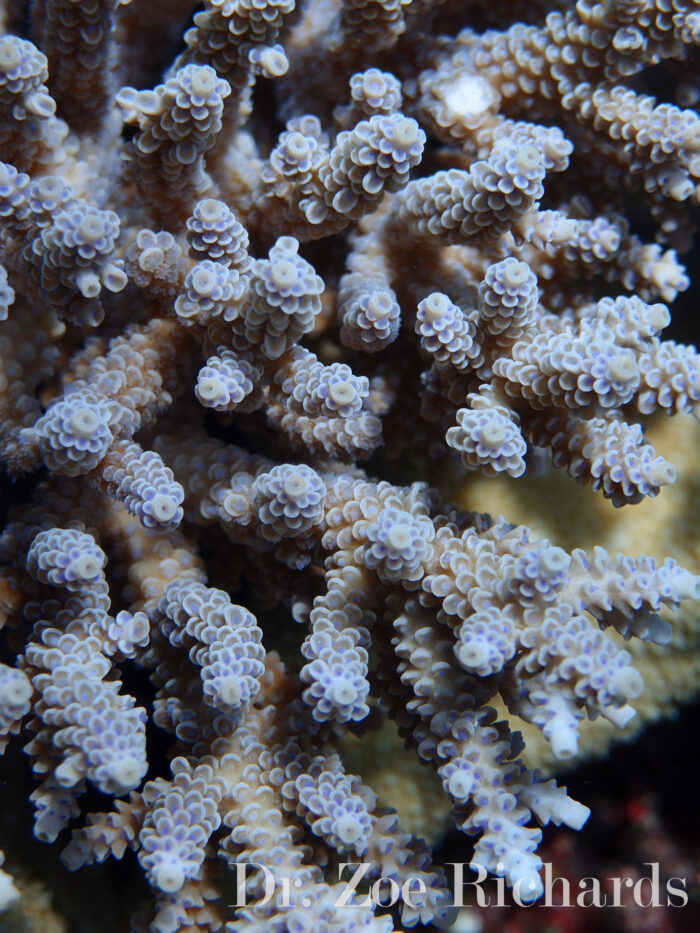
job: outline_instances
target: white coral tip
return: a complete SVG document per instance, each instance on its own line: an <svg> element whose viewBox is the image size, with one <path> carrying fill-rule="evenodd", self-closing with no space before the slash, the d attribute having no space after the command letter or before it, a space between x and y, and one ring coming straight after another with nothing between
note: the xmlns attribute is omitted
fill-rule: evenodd
<svg viewBox="0 0 700 933"><path fill-rule="evenodd" d="M542 826L547 825L550 821L557 825L564 824L577 831L581 829L590 815L589 808L568 796L566 788L557 786L553 779L543 783L534 783L523 796L523 803L531 809Z"/></svg>
<svg viewBox="0 0 700 933"><path fill-rule="evenodd" d="M185 874L182 865L176 862L172 862L162 861L153 872L153 879L156 886L161 890L167 893L173 893L181 889L185 881Z"/></svg>
<svg viewBox="0 0 700 933"><path fill-rule="evenodd" d="M656 486L663 486L675 483L677 476L677 469L670 463L662 460L652 464L649 471L649 481Z"/></svg>
<svg viewBox="0 0 700 933"><path fill-rule="evenodd" d="M625 728L637 713L632 706L626 704L620 707L607 707L601 711L602 715L617 727L621 729Z"/></svg>
<svg viewBox="0 0 700 933"><path fill-rule="evenodd" d="M620 670L612 677L611 686L617 696L624 699L634 699L642 693L644 686L644 682L642 676L635 668L628 667Z"/></svg>
<svg viewBox="0 0 700 933"><path fill-rule="evenodd" d="M129 756L117 759L110 769L110 776L115 786L114 794L120 796L136 788L140 782L145 770L141 762L136 758Z"/></svg>
<svg viewBox="0 0 700 933"><path fill-rule="evenodd" d="M545 734L549 740L554 756L559 760L568 760L576 755L578 748L578 736L576 731L571 724L560 721L556 721L551 724L549 729L545 730Z"/></svg>
<svg viewBox="0 0 700 933"><path fill-rule="evenodd" d="M474 789L474 780L473 776L463 769L458 769L450 777L447 783L447 788L451 796L460 801L467 800Z"/></svg>
<svg viewBox="0 0 700 933"><path fill-rule="evenodd" d="M0 911L4 911L15 905L20 900L20 893L16 887L12 878L8 873L0 870Z"/></svg>
<svg viewBox="0 0 700 933"><path fill-rule="evenodd" d="M338 837L344 844L350 846L355 844L360 836L362 831L362 827L356 816L352 814L345 814L337 820L335 829Z"/></svg>
<svg viewBox="0 0 700 933"><path fill-rule="evenodd" d="M477 639L471 639L467 642L461 643L455 646L455 654L458 660L464 669L468 671L478 671L488 660L488 647L485 642Z"/></svg>
<svg viewBox="0 0 700 933"><path fill-rule="evenodd" d="M569 797L566 797L566 806L559 809L557 813L557 819L559 823L563 823L572 829L579 831L586 822L591 812L589 808L577 801Z"/></svg>
<svg viewBox="0 0 700 933"><path fill-rule="evenodd" d="M103 267L101 271L101 278L102 282L107 289L114 293L122 291L125 287L128 281L127 275L120 267L113 263L108 262Z"/></svg>
<svg viewBox="0 0 700 933"><path fill-rule="evenodd" d="M32 695L33 689L31 682L24 672L17 670L12 670L12 676L6 678L0 690L0 706L15 707L22 706L28 702Z"/></svg>
<svg viewBox="0 0 700 933"><path fill-rule="evenodd" d="M523 903L531 903L540 898L544 891L543 882L538 872L531 872L516 879L514 886L519 899Z"/></svg>
<svg viewBox="0 0 700 933"><path fill-rule="evenodd" d="M236 677L231 676L221 680L218 685L217 693L222 703L229 707L236 707L240 704L242 697L242 692L240 684Z"/></svg>
<svg viewBox="0 0 700 933"><path fill-rule="evenodd" d="M700 575L696 575L687 570L686 572L679 574L675 582L676 595L678 599L700 599Z"/></svg>
<svg viewBox="0 0 700 933"><path fill-rule="evenodd" d="M75 277L75 285L84 298L88 299L97 297L101 290L101 283L99 278L95 273L88 270L81 270Z"/></svg>

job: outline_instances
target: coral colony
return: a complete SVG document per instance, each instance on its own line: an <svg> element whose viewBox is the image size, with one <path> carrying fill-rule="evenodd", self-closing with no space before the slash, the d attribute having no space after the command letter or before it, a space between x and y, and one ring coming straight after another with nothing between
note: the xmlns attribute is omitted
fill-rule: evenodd
<svg viewBox="0 0 700 933"><path fill-rule="evenodd" d="M700 173L700 120L694 111L647 95L654 75L691 109L700 94L689 62L700 37L698 0L614 0L524 4L499 0L207 0L5 0L0 9L0 455L9 477L35 477L0 536L2 617L7 651L0 672L1 742L21 741L36 774L34 834L47 844L60 838L69 870L134 852L154 895L150 913L135 928L156 931L387 931L450 918L445 872L360 778L344 769L342 738L388 716L442 783L474 869L495 875L529 901L541 895L540 825L585 823L587 808L521 761L522 739L489 705L497 695L512 714L540 728L558 759L572 758L584 716L626 725L645 684L626 653L605 631L664 644L671 629L656 611L700 594L700 579L673 561L556 547L502 518L458 510L426 482L475 470L518 477L548 460L627 508L675 480L675 468L644 441L644 416L700 412L700 359L694 347L661 338L673 299L690 284L678 256L689 248ZM170 737L170 763L148 781L147 720ZM362 893L378 879L403 896L392 913ZM357 893L338 880L339 864L368 865ZM145 688L133 697L121 681L127 669ZM17 896L5 870L0 889L5 906ZM246 903L232 907L238 877Z"/></svg>

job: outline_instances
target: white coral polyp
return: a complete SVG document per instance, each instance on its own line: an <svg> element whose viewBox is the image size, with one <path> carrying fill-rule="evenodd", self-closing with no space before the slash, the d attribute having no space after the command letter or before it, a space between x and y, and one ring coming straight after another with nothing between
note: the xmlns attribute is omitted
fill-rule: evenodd
<svg viewBox="0 0 700 933"><path fill-rule="evenodd" d="M460 663L466 670L481 674L486 673L491 673L490 668L491 653L488 642L484 639L471 637L468 642L458 643L455 648L455 654Z"/></svg>
<svg viewBox="0 0 700 933"><path fill-rule="evenodd" d="M376 571L381 580L388 582L413 582L419 580L423 574L423 565L430 556L435 533L432 522L426 516L415 516L408 512L394 508L388 508L381 511L376 521L370 524L367 529L367 537L370 543L364 548L362 559L367 567Z"/></svg>
<svg viewBox="0 0 700 933"><path fill-rule="evenodd" d="M468 801L472 793L478 786L478 780L473 767L468 761L460 758L455 758L439 770L445 788L449 795L457 802L464 802Z"/></svg>
<svg viewBox="0 0 700 933"><path fill-rule="evenodd" d="M268 473L261 474L256 480L255 489L254 509L262 524L261 533L268 538L293 537L308 531L323 518L326 493L325 485L317 473L311 468L305 465L282 464L275 467Z"/></svg>
<svg viewBox="0 0 700 933"><path fill-rule="evenodd" d="M111 428L116 419L118 406L89 392L78 389L57 400L36 423L33 430L38 439L40 449L46 466L51 470L71 476L87 473L97 465L107 451L114 438Z"/></svg>
<svg viewBox="0 0 700 933"><path fill-rule="evenodd" d="M179 891L182 887L186 879L185 871L180 861L163 858L151 871L151 876L156 887L167 893L173 893Z"/></svg>
<svg viewBox="0 0 700 933"><path fill-rule="evenodd" d="M568 581L571 558L563 549L544 542L539 546L526 552L517 560L513 577L509 585L512 592L517 594L522 605L527 606L534 600L539 598L549 602L555 599L557 594Z"/></svg>
<svg viewBox="0 0 700 933"><path fill-rule="evenodd" d="M464 465L471 469L479 468L492 475L502 472L506 472L515 477L521 476L525 470L524 456L527 450L527 446L517 426L501 408L472 410L467 408L461 408L457 414L458 426L449 428L446 434L446 440L448 445L459 452Z"/></svg>
<svg viewBox="0 0 700 933"><path fill-rule="evenodd" d="M337 706L341 707L352 706L359 696L359 692L352 679L341 677L336 678L329 687L328 692L329 697Z"/></svg>
<svg viewBox="0 0 700 933"><path fill-rule="evenodd" d="M160 523L165 523L171 520L177 511L178 507L178 503L170 496L164 493L156 493L153 498L149 501L150 511L155 519Z"/></svg>
<svg viewBox="0 0 700 933"><path fill-rule="evenodd" d="M41 532L34 538L27 555L27 568L32 575L42 582L58 586L63 586L72 591L79 591L88 585L96 583L101 577L106 561L106 556L90 534L73 529L52 528Z"/></svg>
<svg viewBox="0 0 700 933"><path fill-rule="evenodd" d="M109 776L106 783L111 784L112 792L118 796L128 792L138 786L145 773L144 763L135 757L131 756L120 756L106 768Z"/></svg>
<svg viewBox="0 0 700 933"><path fill-rule="evenodd" d="M219 680L216 684L216 693L221 702L225 707L236 708L239 706L243 697L243 692L238 679L234 676L228 676Z"/></svg>
<svg viewBox="0 0 700 933"><path fill-rule="evenodd" d="M452 112L456 116L460 117L468 127L477 127L483 119L499 102L499 95L489 82L475 73L464 71L454 81L446 82L440 86L438 92L444 103Z"/></svg>

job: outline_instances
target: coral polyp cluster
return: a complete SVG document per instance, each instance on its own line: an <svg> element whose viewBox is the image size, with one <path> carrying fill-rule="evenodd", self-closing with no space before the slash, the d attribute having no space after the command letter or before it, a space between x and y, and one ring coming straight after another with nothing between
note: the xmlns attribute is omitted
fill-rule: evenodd
<svg viewBox="0 0 700 933"><path fill-rule="evenodd" d="M522 4L410 0L176 0L39 0L0 7L0 457L10 480L24 480L0 537L0 618L6 633L0 676L0 744L22 742L34 771L35 836L63 843L62 860L69 870L133 853L153 894L150 913L138 913L133 929L156 931L384 931L451 920L449 886L427 847L344 761L347 736L368 737L386 717L438 779L457 826L474 840L471 864L507 881L528 902L542 893L541 825L583 826L589 810L524 760L518 718L541 733L558 762L576 757L583 720L628 725L645 682L623 640L667 644L672 626L659 612L700 596L700 578L673 560L558 546L505 518L451 505L447 487L468 472L524 478L550 463L626 509L675 482L677 469L644 436L648 415L700 414L700 357L694 347L661 337L671 318L668 306L691 282L679 256L690 248L700 182L698 87L683 77L700 37L700 9L694 0L617 0ZM365 862L365 879L405 893L395 910L346 890L337 867ZM662 68L687 108L652 97L649 88ZM10 875L0 871L0 904L17 896ZM150 752L156 730L166 737L168 760ZM252 863L235 907L227 893Z"/></svg>

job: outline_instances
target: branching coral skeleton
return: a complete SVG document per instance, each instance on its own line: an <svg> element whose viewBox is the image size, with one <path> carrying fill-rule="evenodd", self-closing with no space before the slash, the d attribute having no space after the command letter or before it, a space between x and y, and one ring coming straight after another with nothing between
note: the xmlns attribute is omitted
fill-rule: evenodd
<svg viewBox="0 0 700 933"><path fill-rule="evenodd" d="M463 511L445 501L446 481L471 470L522 477L544 456L623 508L675 481L676 469L644 439L644 417L655 412L700 414L700 358L694 347L662 339L672 301L690 282L678 255L689 248L700 183L699 115L642 93L646 69L661 64L675 77L698 45L700 11L695 0L537 3L516 23L508 4L378 0L205 0L204 4L100 0L3 3L0 40L0 457L10 478L35 475L33 491L13 508L0 538L0 610L9 662L0 666L0 744L22 740L36 777L34 833L45 842L64 839L63 862L71 870L133 851L154 894L153 909L134 926L155 931L384 931L450 919L447 879L426 848L342 761L342 738L387 716L442 784L457 826L475 840L471 860L533 900L543 892L537 846L548 822L582 829L589 810L521 760L522 737L494 713L493 701L542 731L558 761L576 755L581 722L602 717L623 728L645 686L629 655L605 630L663 645L671 631L657 611L700 596L700 578L674 561L557 547L499 516ZM371 865L365 881L422 888L392 913L353 894L344 905L336 865L355 860ZM246 905L228 908L216 876L250 862L265 866L287 893L265 899L263 872L248 877ZM170 738L170 775L149 773L148 714ZM122 682L126 660L137 667L144 692L131 696ZM306 626L297 652L280 629L280 605L292 628ZM88 784L106 795L101 812L84 812ZM0 907L17 899L11 877L0 870ZM656 237L650 242L636 232L640 213ZM156 57L145 37L163 37Z"/></svg>

